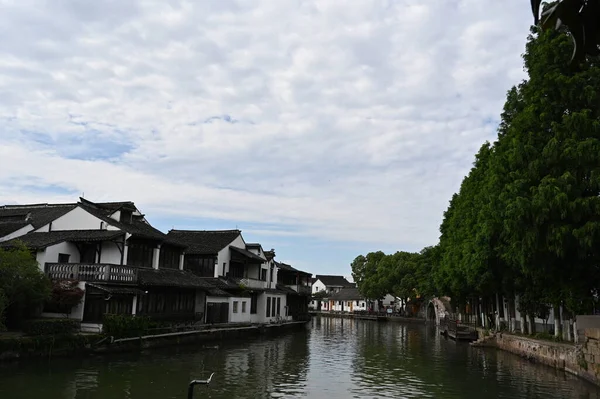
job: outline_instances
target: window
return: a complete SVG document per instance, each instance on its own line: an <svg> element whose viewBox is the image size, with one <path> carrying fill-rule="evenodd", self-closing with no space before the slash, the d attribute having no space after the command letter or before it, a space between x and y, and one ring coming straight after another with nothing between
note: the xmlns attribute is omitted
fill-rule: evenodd
<svg viewBox="0 0 600 399"><path fill-rule="evenodd" d="M132 211L125 210L121 210L120 215L120 219L119 221L123 223L131 223L132 219Z"/></svg>
<svg viewBox="0 0 600 399"><path fill-rule="evenodd" d="M95 263L96 259L97 244L89 244L85 243L80 245L80 262L83 263Z"/></svg>
<svg viewBox="0 0 600 399"><path fill-rule="evenodd" d="M358 299L356 302L356 306L359 306L359 302Z"/></svg>
<svg viewBox="0 0 600 399"><path fill-rule="evenodd" d="M270 317L271 309L271 299L272 298L268 297L266 299L266 317Z"/></svg>
<svg viewBox="0 0 600 399"><path fill-rule="evenodd" d="M246 313L246 303L248 302L244 301L242 303L242 313Z"/></svg>
<svg viewBox="0 0 600 399"><path fill-rule="evenodd" d="M236 278L244 278L245 276L245 269L244 264L237 263L233 262L230 262L229 269L229 277Z"/></svg>
<svg viewBox="0 0 600 399"><path fill-rule="evenodd" d="M180 250L174 247L163 245L160 250L159 259L159 268L179 269Z"/></svg>
<svg viewBox="0 0 600 399"><path fill-rule="evenodd" d="M276 303L276 307L277 311L276 310L277 315L280 315L280 299L278 296Z"/></svg>
<svg viewBox="0 0 600 399"><path fill-rule="evenodd" d="M266 281L267 274L267 270L265 269L261 269L261 279L262 281Z"/></svg>
<svg viewBox="0 0 600 399"><path fill-rule="evenodd" d="M150 243L142 240L130 239L127 244L128 248L127 255L127 265L131 266L144 267L152 267L153 254L154 250L154 246Z"/></svg>
<svg viewBox="0 0 600 399"><path fill-rule="evenodd" d="M271 266L270 269L270 277L269 281L272 282L273 282L273 266Z"/></svg>
<svg viewBox="0 0 600 399"><path fill-rule="evenodd" d="M256 294L252 294L251 298L250 307L250 313L252 314L256 314L257 312L257 303L258 295Z"/></svg>
<svg viewBox="0 0 600 399"><path fill-rule="evenodd" d="M272 312L271 317L275 317L276 313L275 314L276 308L276 298L274 297L272 297Z"/></svg>
<svg viewBox="0 0 600 399"><path fill-rule="evenodd" d="M233 304L233 313L238 313L238 301L234 301Z"/></svg>
<svg viewBox="0 0 600 399"><path fill-rule="evenodd" d="M69 263L70 258L70 254L59 253L58 256L58 263Z"/></svg>
<svg viewBox="0 0 600 399"><path fill-rule="evenodd" d="M216 261L216 259L212 256L189 255L185 255L184 262L184 269L189 271L200 277L214 277ZM162 250L161 255L162 257Z"/></svg>

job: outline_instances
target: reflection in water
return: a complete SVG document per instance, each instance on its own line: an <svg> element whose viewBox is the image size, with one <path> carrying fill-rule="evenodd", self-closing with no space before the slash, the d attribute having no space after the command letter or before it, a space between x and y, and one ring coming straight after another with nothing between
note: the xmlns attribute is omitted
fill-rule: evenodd
<svg viewBox="0 0 600 399"><path fill-rule="evenodd" d="M484 351L446 340L430 326L319 318L310 323L311 329L287 334L276 338L164 349L138 354L125 354L82 359L57 359L35 363L14 363L0 367L0 398L84 399L111 398L143 399L186 398L187 383L193 378L206 378L211 371L216 373L210 388L198 387L196 397L225 398L289 398L294 397L329 398L600 398L598 388L567 374L528 362L513 355L492 350Z"/></svg>

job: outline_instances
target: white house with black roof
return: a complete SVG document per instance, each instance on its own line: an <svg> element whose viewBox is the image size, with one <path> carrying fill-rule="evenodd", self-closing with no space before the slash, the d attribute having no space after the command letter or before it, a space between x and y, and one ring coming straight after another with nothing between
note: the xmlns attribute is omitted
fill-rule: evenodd
<svg viewBox="0 0 600 399"><path fill-rule="evenodd" d="M5 247L15 246L18 240L36 252L36 258L41 267L52 280L75 280L85 292L82 302L73 309L60 309L48 304L43 315L49 317L64 317L66 312L69 317L82 321L82 329L94 330L100 328L103 315L107 313L140 314L162 319L203 319L206 293L216 288L191 273L183 271L183 253L186 246L169 240L165 234L151 226L133 202L115 202L97 203L81 198L79 202L73 204L4 206L0 208L0 231L3 235L0 244Z"/></svg>
<svg viewBox="0 0 600 399"><path fill-rule="evenodd" d="M195 231L191 230L170 230L167 235L171 240L187 245L184 260L184 270L189 271L205 279L222 290L229 293L230 297L207 295L207 323L239 322L256 323L266 323L293 318L289 315L287 302L289 291L284 287L277 287L277 268L273 259L269 257L270 251L264 251L259 243L245 243L240 230Z"/></svg>
<svg viewBox="0 0 600 399"><path fill-rule="evenodd" d="M350 288L355 287L355 284L348 281L344 276L336 275L316 275L312 280L312 290L313 298L308 306L312 309L321 310L332 310L333 302L327 301L326 298L338 292L344 288ZM315 294L319 294L320 298L314 298Z"/></svg>

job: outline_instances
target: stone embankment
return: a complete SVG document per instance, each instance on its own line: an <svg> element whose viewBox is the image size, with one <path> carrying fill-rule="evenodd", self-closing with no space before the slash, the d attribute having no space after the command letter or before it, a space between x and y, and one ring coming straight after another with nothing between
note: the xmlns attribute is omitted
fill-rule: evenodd
<svg viewBox="0 0 600 399"><path fill-rule="evenodd" d="M582 342L574 344L537 339L519 335L503 333L498 333L482 337L471 345L477 347L493 347L516 354L524 358L562 370L578 376L600 386L600 328L588 328L584 330Z"/></svg>
<svg viewBox="0 0 600 399"><path fill-rule="evenodd" d="M139 337L116 339L98 334L78 334L58 336L42 336L34 337L22 336L0 337L0 361L44 357L48 358L53 357L81 356L93 353L120 352L134 351L156 347L244 339L257 336L268 336L295 329L303 328L307 323L303 321L257 325L208 327L200 330L187 331L149 335Z"/></svg>
<svg viewBox="0 0 600 399"><path fill-rule="evenodd" d="M426 322L426 318L416 317L407 317L392 315L388 315L384 313L376 313L372 314L364 313L337 312L319 311L312 311L309 313L313 316L318 316L334 318L354 319L363 320L381 321L386 322L390 321L393 322L397 322L418 323L422 324Z"/></svg>

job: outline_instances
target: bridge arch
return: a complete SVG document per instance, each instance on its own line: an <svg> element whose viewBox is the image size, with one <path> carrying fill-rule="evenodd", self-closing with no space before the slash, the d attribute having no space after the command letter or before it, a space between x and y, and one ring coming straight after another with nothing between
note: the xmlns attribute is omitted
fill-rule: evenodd
<svg viewBox="0 0 600 399"><path fill-rule="evenodd" d="M425 313L427 321L434 321L436 325L439 325L441 320L446 316L450 314L449 310L450 308L449 298L443 298L444 300L440 298L435 297L428 301L426 311Z"/></svg>

